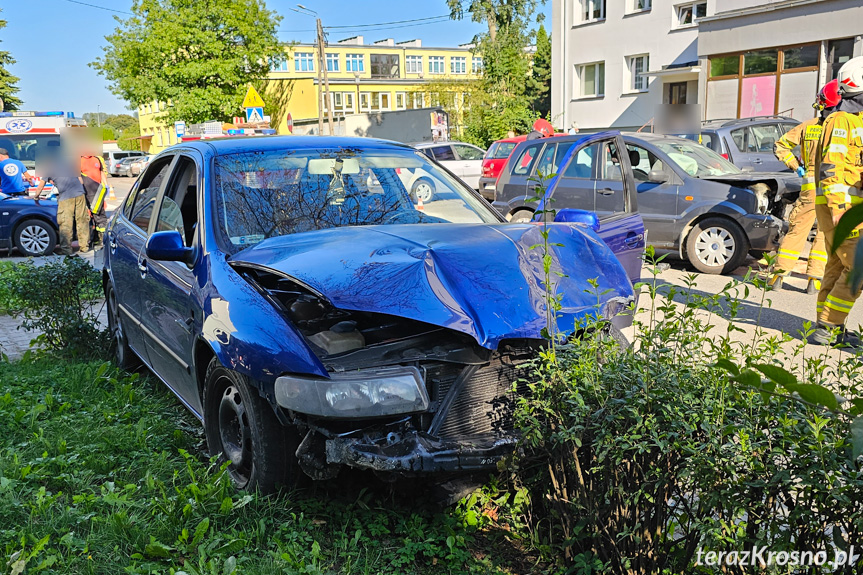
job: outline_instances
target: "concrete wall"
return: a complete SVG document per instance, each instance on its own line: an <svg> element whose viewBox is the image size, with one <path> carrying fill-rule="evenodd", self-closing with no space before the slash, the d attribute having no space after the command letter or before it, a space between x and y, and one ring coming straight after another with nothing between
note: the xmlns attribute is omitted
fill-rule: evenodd
<svg viewBox="0 0 863 575"><path fill-rule="evenodd" d="M675 0L654 0L651 11L629 14L624 13L628 0L608 0L606 20L593 23L580 23L575 0L552 0L552 106L553 124L558 128L568 128L572 121L576 121L581 129L589 130L610 127L624 129L639 128L655 117L656 107L663 102L662 79L650 78L648 92L627 93L626 56L648 53L650 57L649 70L655 71L671 64L697 61L698 26L672 30ZM599 61L605 62L605 97L580 99L575 65ZM711 13L710 2L707 13ZM692 90L688 87L688 98Z"/></svg>

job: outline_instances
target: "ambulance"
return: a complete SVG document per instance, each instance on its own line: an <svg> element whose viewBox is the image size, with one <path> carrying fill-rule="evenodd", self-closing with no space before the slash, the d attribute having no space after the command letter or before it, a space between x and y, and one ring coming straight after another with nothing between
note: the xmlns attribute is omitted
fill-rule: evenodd
<svg viewBox="0 0 863 575"><path fill-rule="evenodd" d="M37 158L42 154L60 146L63 139L69 137L70 130L87 129L86 120L74 117L74 113L58 111L12 111L10 112L0 112L0 148L5 148L11 157L22 162L29 172L39 177ZM50 194L50 184L44 192Z"/></svg>

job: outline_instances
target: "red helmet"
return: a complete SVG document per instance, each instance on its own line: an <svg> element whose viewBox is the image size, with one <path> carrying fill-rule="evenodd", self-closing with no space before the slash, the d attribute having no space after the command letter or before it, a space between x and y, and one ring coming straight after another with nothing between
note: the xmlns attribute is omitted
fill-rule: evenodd
<svg viewBox="0 0 863 575"><path fill-rule="evenodd" d="M534 122L532 128L536 131L541 133L545 138L554 134L554 129L550 122L547 120L540 118Z"/></svg>
<svg viewBox="0 0 863 575"><path fill-rule="evenodd" d="M834 79L826 84L819 92L817 98L818 104L826 108L832 108L837 106L841 99L839 92L839 81Z"/></svg>

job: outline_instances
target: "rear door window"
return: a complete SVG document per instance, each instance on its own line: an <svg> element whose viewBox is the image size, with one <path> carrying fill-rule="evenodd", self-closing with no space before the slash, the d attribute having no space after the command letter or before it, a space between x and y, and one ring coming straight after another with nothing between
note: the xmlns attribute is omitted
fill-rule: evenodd
<svg viewBox="0 0 863 575"><path fill-rule="evenodd" d="M454 144L453 146L461 160L479 160L483 159L484 153L481 149L471 146L463 144Z"/></svg>
<svg viewBox="0 0 863 575"><path fill-rule="evenodd" d="M738 150L742 152L747 151L746 143L747 137L747 128L739 128L731 131L731 136L734 143Z"/></svg>
<svg viewBox="0 0 863 575"><path fill-rule="evenodd" d="M594 175L594 166L595 160L599 155L599 143L595 143L578 150L567 167L563 175L565 178L588 179L593 179Z"/></svg>
<svg viewBox="0 0 863 575"><path fill-rule="evenodd" d="M555 158L556 146L553 144L548 144L542 152L537 163L536 175L542 178L547 178L558 172L555 165Z"/></svg>
<svg viewBox="0 0 863 575"><path fill-rule="evenodd" d="M527 146L521 153L513 164L512 173L514 175L526 175L530 174L537 157L539 154L543 144L539 143Z"/></svg>
<svg viewBox="0 0 863 575"><path fill-rule="evenodd" d="M748 151L757 153L766 152L772 153L775 142L781 138L781 134L776 124L762 124L749 127L749 137L747 141L747 147Z"/></svg>
<svg viewBox="0 0 863 575"><path fill-rule="evenodd" d="M456 159L452 148L448 145L444 146L439 146L431 148L432 157L438 161L451 161Z"/></svg>

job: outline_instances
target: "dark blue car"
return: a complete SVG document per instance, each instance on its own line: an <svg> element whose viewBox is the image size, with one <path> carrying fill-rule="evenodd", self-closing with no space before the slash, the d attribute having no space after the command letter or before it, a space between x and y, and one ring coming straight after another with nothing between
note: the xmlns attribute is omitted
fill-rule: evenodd
<svg viewBox="0 0 863 575"><path fill-rule="evenodd" d="M230 474L239 487L269 489L290 481L297 467L315 479L331 478L343 466L404 474L488 470L513 447L512 386L545 343L542 334L546 319L541 242L541 225L507 223L473 190L431 160L407 146L373 139L297 137L222 138L172 147L152 160L112 219L107 233L104 284L118 363L127 367L142 359L204 424L209 450L230 462ZM549 223L550 252L562 306L556 325L568 336L589 315L615 316L634 300L630 279L608 246L586 224ZM418 170L435 182L434 200L415 204L406 185ZM563 211L560 220L587 221L590 214ZM594 277L599 281L600 306L586 281Z"/></svg>
<svg viewBox="0 0 863 575"><path fill-rule="evenodd" d="M36 201L26 196L16 195L8 195L0 192L0 249L10 250L14 245L23 256L39 256L53 253L57 243L58 231L56 218L57 212L57 202L52 200L44 200Z"/></svg>

